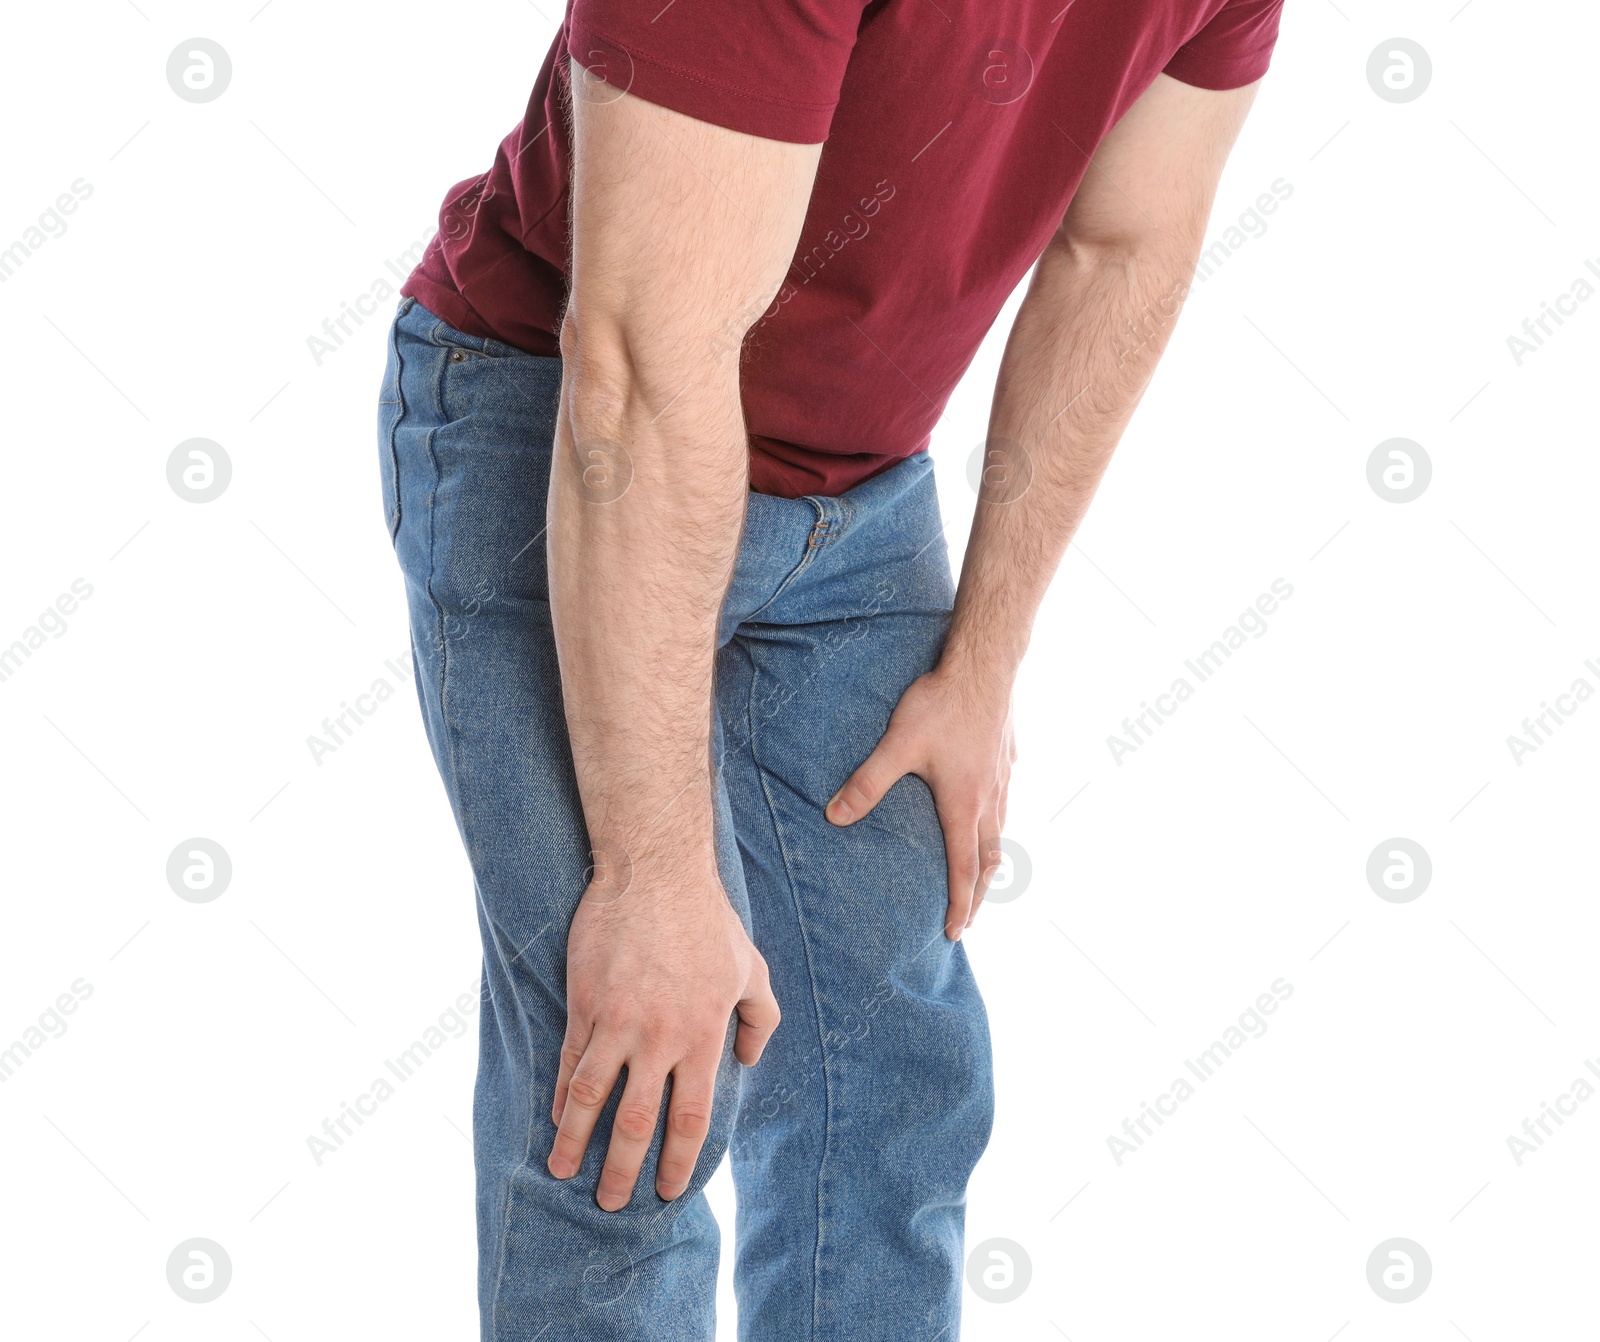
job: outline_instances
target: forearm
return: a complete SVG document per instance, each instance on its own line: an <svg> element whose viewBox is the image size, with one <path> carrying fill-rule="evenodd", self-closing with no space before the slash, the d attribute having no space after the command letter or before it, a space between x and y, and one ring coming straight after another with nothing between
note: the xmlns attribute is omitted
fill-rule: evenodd
<svg viewBox="0 0 1600 1342"><path fill-rule="evenodd" d="M572 754L592 847L604 862L642 866L667 877L714 871L711 795L710 730L716 623L737 552L747 487L747 448L734 361L670 361L652 366L627 349L605 318L570 322L563 343L566 366L549 499L550 597Z"/></svg>
<svg viewBox="0 0 1600 1342"><path fill-rule="evenodd" d="M574 70L571 288L561 331L563 381L548 505L549 590L570 745L598 880L609 874L653 890L720 890L715 870L710 749L716 626L737 553L747 500L748 448L739 388L739 338L771 301L794 250L820 147L756 140L632 98L590 98L587 74Z"/></svg>
<svg viewBox="0 0 1600 1342"><path fill-rule="evenodd" d="M1168 241L1141 250L1077 247L1058 241L1043 254L1008 341L993 402L984 471L942 667L1007 691L1027 646L1036 612L1151 375L1172 329L1193 268L1196 246Z"/></svg>

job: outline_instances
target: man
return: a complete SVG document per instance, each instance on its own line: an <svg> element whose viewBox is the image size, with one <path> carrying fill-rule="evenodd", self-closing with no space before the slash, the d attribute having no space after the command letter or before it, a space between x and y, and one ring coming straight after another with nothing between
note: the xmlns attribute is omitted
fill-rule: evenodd
<svg viewBox="0 0 1600 1342"><path fill-rule="evenodd" d="M992 1099L987 1021L960 942L997 864L1011 760L1010 689L1037 607L1164 345L1195 265L1218 177L1275 43L1279 0L953 0L573 0L526 112L487 173L455 187L396 316L380 420L387 517L408 586L418 685L431 744L474 868L486 987L475 1117L483 1338L496 1342L712 1339L718 1232L701 1190L730 1150L739 1203L736 1272L741 1337L758 1342L929 1342L958 1334L965 1183L990 1134ZM1009 293L1035 265L995 389L985 479L958 589L953 590L926 444L946 400Z"/></svg>

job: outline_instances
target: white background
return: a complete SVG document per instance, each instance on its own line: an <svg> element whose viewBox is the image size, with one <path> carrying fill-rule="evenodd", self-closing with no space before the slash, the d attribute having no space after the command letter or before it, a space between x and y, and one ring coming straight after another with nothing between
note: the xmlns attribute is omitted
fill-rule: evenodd
<svg viewBox="0 0 1600 1342"><path fill-rule="evenodd" d="M1000 1117L970 1193L968 1245L1001 1237L1028 1254L1032 1284L1008 1305L967 1293L965 1338L1088 1342L1207 1335L1294 1341L1592 1336L1600 1102L1586 1103L1518 1166L1506 1141L1600 1057L1593 841L1595 700L1518 764L1506 739L1600 658L1592 590L1596 446L1591 403L1600 303L1587 303L1518 367L1506 340L1600 256L1591 136L1598 25L1588 6L1292 0L1273 68L1217 197L1215 238L1280 177L1294 193L1192 296L1171 348L1044 609L1016 698L1021 745L1008 835L1031 859L1032 882L968 933L996 1036ZM453 1040L320 1167L305 1140L477 980L470 878L408 687L386 664L407 646L401 585L381 520L373 425L387 311L317 365L306 340L430 232L446 187L483 169L522 108L559 16L550 1L378 6L98 0L9 13L3 247L81 177L93 195L0 286L9 474L0 647L81 578L93 594L1 687L7 924L0 948L0 1047L24 1033L78 979L93 992L0 1086L5 1335L86 1340L476 1336L469 1116L475 1041ZM1278 578L1294 595L1149 741L1117 762L1106 741ZM1280 977L1294 992L1254 1037L1120 1165L1107 1142ZM965 462L981 435L1009 309L951 404L933 447L956 556L973 506ZM215 103L182 102L164 80L169 51L198 34L227 48L234 79ZM225 1246L234 1278L213 1304L181 1301L164 1275L172 1247L197 1235ZM1368 88L1367 55L1395 35L1423 44L1435 70L1424 96L1398 106ZM216 502L192 505L167 486L168 454L196 435L224 445L234 479ZM220 899L189 904L166 883L168 854L197 835L226 849L234 876ZM1365 1277L1373 1247L1398 1235L1427 1250L1432 1284L1409 1305L1382 1300ZM1397 835L1427 850L1434 877L1419 899L1391 904L1367 884L1368 854ZM1397 435L1425 447L1433 481L1414 503L1387 502L1366 481L1368 455ZM348 744L314 764L306 737L380 677L400 689Z"/></svg>

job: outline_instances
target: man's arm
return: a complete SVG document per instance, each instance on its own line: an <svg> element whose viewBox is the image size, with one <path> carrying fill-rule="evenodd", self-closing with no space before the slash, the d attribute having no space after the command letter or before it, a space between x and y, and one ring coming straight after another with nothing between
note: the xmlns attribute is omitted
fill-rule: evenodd
<svg viewBox="0 0 1600 1342"><path fill-rule="evenodd" d="M950 884L946 934L956 940L970 922L999 861L1009 771L1015 753L1010 722L1010 693L1039 605L1164 348L1194 271L1221 170L1255 95L1255 86L1223 92L1198 89L1161 74L1101 143L1056 235L1041 257L1007 343L991 415L984 479L958 589L951 629L938 667L903 695L881 743L829 803L828 819L847 824L865 814L905 772L921 775L933 791L945 836Z"/></svg>
<svg viewBox="0 0 1600 1342"><path fill-rule="evenodd" d="M560 336L565 366L549 500L550 595L569 736L596 869L571 925L568 943L568 1021L552 1111L558 1132L547 1166L558 1179L573 1175L623 1066L628 1073L596 1199L608 1211L627 1204L656 1125L666 1078L673 1077L667 1136L657 1170L657 1192L672 1199L687 1185L709 1126L714 1080L732 1014L737 1010L736 1056L753 1065L779 1021L765 964L745 933L720 883L714 851L710 741L716 625L738 548L747 500L748 446L739 393L738 340L771 301L797 244L821 148L761 139L712 126L597 84L574 65L571 298Z"/></svg>

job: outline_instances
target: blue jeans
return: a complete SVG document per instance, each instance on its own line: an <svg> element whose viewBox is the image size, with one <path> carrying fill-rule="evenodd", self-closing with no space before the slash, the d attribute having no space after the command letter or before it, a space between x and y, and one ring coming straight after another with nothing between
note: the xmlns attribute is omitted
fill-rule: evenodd
<svg viewBox="0 0 1600 1342"><path fill-rule="evenodd" d="M407 298L392 328L378 425L386 517L407 587L417 687L430 744L474 872L485 990L474 1112L482 1335L486 1342L669 1342L713 1338L719 1234L702 1189L726 1154L737 1186L735 1286L745 1342L951 1342L958 1336L965 1184L990 1135L993 1097L987 1019L963 948L942 935L948 885L940 825L926 783L907 775L863 821L838 829L822 817L827 800L877 743L903 690L938 661L954 595L929 458L922 453L839 497L749 496L746 528L722 614L715 670L716 825L721 882L768 964L783 1020L758 1066L746 1070L724 1051L709 1138L686 1193L667 1203L653 1191L660 1126L629 1206L607 1214L593 1200L620 1085L573 1180L548 1175L553 1089L565 1022L565 936L592 862L566 731L546 586L545 512L562 362L461 333Z"/></svg>

